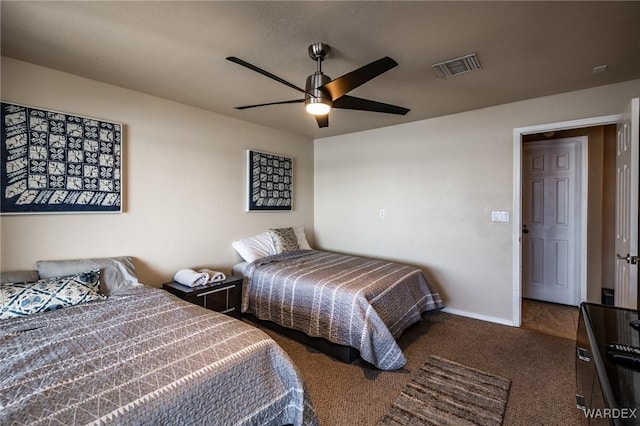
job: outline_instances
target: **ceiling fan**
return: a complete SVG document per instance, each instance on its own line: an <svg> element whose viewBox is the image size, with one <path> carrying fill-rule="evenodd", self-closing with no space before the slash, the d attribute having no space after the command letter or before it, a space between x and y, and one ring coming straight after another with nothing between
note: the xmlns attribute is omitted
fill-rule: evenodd
<svg viewBox="0 0 640 426"><path fill-rule="evenodd" d="M398 65L391 57L384 57L333 80L322 72L321 64L331 49L329 45L322 43L314 43L308 47L309 56L317 63L317 71L306 79L305 90L271 73L234 56L225 58L230 61L250 69L300 92L306 96L302 99L298 99L235 107L239 110L272 105L296 103L305 103L306 111L315 116L319 128L328 127L328 114L332 108L359 110L404 115L411 110L405 108L367 99L350 96L345 94Z"/></svg>

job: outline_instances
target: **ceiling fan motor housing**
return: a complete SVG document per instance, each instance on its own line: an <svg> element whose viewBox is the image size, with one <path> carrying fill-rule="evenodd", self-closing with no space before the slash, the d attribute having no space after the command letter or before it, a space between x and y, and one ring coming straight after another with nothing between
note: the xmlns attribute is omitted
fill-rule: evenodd
<svg viewBox="0 0 640 426"><path fill-rule="evenodd" d="M332 101L330 95L321 88L324 84L331 82L331 78L324 74L320 71L316 71L315 73L309 76L306 81L305 88L306 93L305 96L305 105L312 103L323 103L331 106Z"/></svg>

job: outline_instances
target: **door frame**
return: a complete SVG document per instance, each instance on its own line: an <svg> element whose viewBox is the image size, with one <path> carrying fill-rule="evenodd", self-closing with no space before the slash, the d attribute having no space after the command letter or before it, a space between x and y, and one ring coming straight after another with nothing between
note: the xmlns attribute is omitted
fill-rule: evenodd
<svg viewBox="0 0 640 426"><path fill-rule="evenodd" d="M522 312L522 248L521 244L522 210L522 137L524 135L604 125L615 124L620 119L621 114L612 115L520 127L513 130L513 191L512 264L513 301L512 324L517 327L521 326ZM587 193L588 189L587 174L587 164L588 156L586 150L587 144L583 146L582 171L583 184L581 197L583 215L580 236L582 243L580 257L580 300L585 302L587 295L586 279L587 239Z"/></svg>

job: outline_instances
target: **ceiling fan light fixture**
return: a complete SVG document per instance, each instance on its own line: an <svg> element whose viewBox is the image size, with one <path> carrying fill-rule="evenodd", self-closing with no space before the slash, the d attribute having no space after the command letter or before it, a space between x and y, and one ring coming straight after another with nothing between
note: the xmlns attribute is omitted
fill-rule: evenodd
<svg viewBox="0 0 640 426"><path fill-rule="evenodd" d="M322 98L309 98L305 100L305 108L308 113L312 115L325 115L329 113L331 109L331 103L328 99Z"/></svg>
<svg viewBox="0 0 640 426"><path fill-rule="evenodd" d="M308 113L317 116L329 114L332 105L332 101L328 94L324 92L321 88L323 85L328 83L332 80L327 75L323 74L321 70L318 70L307 78L305 88L306 93L305 98L305 108ZM317 63L320 64L320 59Z"/></svg>

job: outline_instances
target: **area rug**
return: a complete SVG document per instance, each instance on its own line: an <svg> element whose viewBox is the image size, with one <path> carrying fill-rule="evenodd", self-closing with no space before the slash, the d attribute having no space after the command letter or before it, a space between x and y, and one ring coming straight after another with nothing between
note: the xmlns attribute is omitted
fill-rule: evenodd
<svg viewBox="0 0 640 426"><path fill-rule="evenodd" d="M447 359L431 356L415 375L377 425L502 425L511 382L504 378L456 363Z"/></svg>

